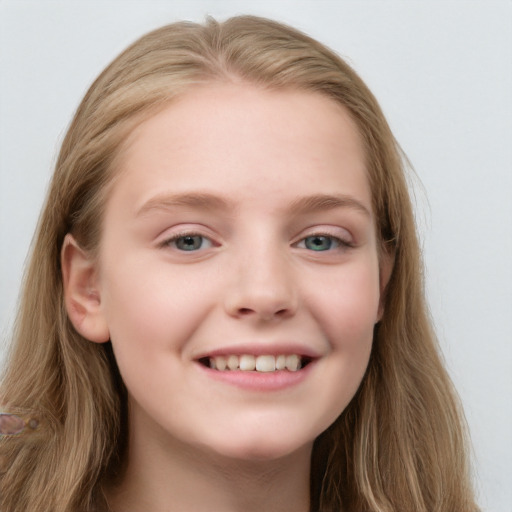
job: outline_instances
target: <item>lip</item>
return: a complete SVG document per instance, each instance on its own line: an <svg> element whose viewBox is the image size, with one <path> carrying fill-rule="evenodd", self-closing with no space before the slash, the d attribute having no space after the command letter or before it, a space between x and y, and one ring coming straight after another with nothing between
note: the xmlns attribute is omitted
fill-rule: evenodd
<svg viewBox="0 0 512 512"><path fill-rule="evenodd" d="M295 354L313 360L320 358L322 354L311 347L302 344L263 342L262 343L240 344L225 346L198 353L192 357L197 361L201 359L212 357L235 355L240 356L246 354L257 356L262 355L272 355L277 356L282 354L287 355Z"/></svg>
<svg viewBox="0 0 512 512"><path fill-rule="evenodd" d="M311 374L322 354L309 344L266 340L259 342L227 344L219 347L199 352L193 358L199 370L210 380L244 390L258 392L274 392L284 390L300 384ZM247 354L256 356L265 355L271 355L275 356L296 354L308 360L308 364L299 370L295 371L282 370L271 372L243 371L238 370L220 371L210 368L204 364L204 360L220 356L236 355L241 356Z"/></svg>
<svg viewBox="0 0 512 512"><path fill-rule="evenodd" d="M259 392L275 392L287 389L300 384L310 375L316 365L317 359L314 359L304 367L296 371L283 370L272 372L244 371L237 370L221 371L212 369L196 361L196 365L201 372L208 378L221 383L248 391ZM226 352L222 352L217 355L224 355ZM267 350L264 354L268 354ZM228 353L233 354L233 352Z"/></svg>

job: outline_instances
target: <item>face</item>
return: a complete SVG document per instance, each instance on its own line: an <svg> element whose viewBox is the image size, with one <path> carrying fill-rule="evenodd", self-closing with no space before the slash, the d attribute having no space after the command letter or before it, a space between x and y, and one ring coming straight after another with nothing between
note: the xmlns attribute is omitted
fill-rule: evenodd
<svg viewBox="0 0 512 512"><path fill-rule="evenodd" d="M118 364L129 394L130 420L134 438L184 445L196 450L234 458L267 460L311 448L313 440L339 416L356 392L369 361L374 325L379 319L381 289L376 234L362 144L354 124L343 108L322 95L296 91L265 91L252 85L220 85L200 86L139 126L128 138L120 158L119 172L107 204L98 262L97 290L101 313L108 330Z"/></svg>

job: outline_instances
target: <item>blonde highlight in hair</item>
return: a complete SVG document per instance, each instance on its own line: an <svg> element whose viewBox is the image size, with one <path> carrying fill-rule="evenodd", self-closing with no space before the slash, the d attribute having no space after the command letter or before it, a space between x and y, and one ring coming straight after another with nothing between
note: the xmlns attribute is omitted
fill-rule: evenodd
<svg viewBox="0 0 512 512"><path fill-rule="evenodd" d="M298 89L323 94L345 107L356 123L366 148L367 166L382 254L394 257L394 267L386 290L384 316L376 328L369 366L358 393L334 424L314 442L311 478L311 510L325 512L468 512L477 510L471 489L463 414L442 362L425 302L421 258L404 169L404 159L375 98L354 71L344 61L316 41L291 28L261 18L242 16L219 23L209 18L205 24L176 23L148 33L117 57L94 82L78 109L65 137L39 224L26 276L14 334L14 342L0 390L0 402L5 410L36 411L41 420L36 436L0 438L0 509L4 512L24 510L43 512L107 511L101 487L119 475L126 446L126 395L109 344L94 344L81 337L70 324L64 304L59 254L66 234L71 232L85 250L95 253L100 242L102 217L108 194L116 179L116 160L124 141L136 125L197 84L242 81L273 89Z"/></svg>

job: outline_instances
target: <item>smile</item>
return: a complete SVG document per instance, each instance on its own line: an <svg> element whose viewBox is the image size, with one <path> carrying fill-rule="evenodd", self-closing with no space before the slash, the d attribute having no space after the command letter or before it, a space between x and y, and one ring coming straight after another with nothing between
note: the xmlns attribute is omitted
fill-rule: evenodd
<svg viewBox="0 0 512 512"><path fill-rule="evenodd" d="M268 373L270 372L283 371L295 372L301 369L311 362L311 358L301 356L297 354L265 355L252 355L248 354L238 355L231 355L202 358L200 362L204 365L212 369L220 371L240 371Z"/></svg>

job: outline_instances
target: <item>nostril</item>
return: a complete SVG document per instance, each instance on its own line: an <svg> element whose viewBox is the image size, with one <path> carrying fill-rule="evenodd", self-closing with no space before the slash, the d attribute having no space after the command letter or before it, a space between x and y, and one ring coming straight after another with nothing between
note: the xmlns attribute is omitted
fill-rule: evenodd
<svg viewBox="0 0 512 512"><path fill-rule="evenodd" d="M273 318L282 318L288 316L290 309L286 308L279 309L275 311L263 311L259 312L257 309L247 308L238 308L238 316L249 316L253 314L256 314L261 317L265 319L269 320Z"/></svg>

